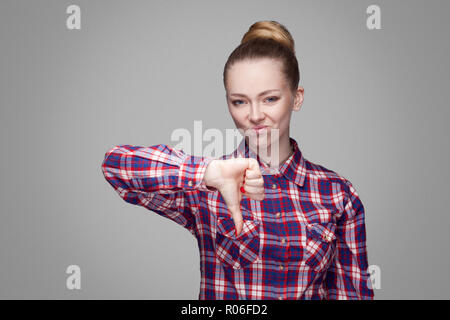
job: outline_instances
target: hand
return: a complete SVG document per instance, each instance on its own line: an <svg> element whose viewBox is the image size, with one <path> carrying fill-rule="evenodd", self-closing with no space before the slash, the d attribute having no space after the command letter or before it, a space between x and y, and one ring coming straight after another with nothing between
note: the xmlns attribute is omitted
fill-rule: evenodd
<svg viewBox="0 0 450 320"><path fill-rule="evenodd" d="M264 200L264 180L261 173L259 165L256 159L252 158L234 158L225 160L214 160L210 162L207 168L203 179L206 185L217 189L221 194L234 221L236 230L236 235L240 234L243 228L243 219L240 207L240 201L242 200L243 194L240 189L242 186L245 190L245 195L252 199L260 201Z"/></svg>

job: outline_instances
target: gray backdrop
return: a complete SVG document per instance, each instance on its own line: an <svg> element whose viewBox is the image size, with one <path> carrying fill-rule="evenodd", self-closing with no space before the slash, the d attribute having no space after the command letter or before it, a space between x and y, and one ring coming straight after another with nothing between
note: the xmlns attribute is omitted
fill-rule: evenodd
<svg viewBox="0 0 450 320"><path fill-rule="evenodd" d="M227 58L252 23L261 20L277 20L287 26L295 40L305 98L302 110L292 115L291 134L298 142L306 158L340 173L353 183L366 209L367 244L370 264L381 267L381 289L375 290L376 299L450 298L449 253L450 218L448 209L449 151L447 123L449 119L449 1L84 1L2 1L0 5L1 201L0 246L0 298L81 299L197 299L200 281L198 248L194 237L179 225L148 210L125 203L104 179L100 167L106 150L117 144L151 145L163 143L175 146L169 135L178 127L192 131L195 120L203 120L203 128L235 128L225 102L222 72ZM366 9L372 3L381 7L381 31L366 28ZM66 285L66 268L73 264L81 267L81 290L67 290ZM81 7L81 30L68 30L66 9L71 3Z"/></svg>

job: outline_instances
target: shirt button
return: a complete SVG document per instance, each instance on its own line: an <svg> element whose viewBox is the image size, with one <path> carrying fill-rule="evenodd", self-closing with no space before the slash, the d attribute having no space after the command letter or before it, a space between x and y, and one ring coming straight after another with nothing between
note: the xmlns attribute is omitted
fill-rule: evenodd
<svg viewBox="0 0 450 320"><path fill-rule="evenodd" d="M281 217L281 212L277 212L276 215L277 218Z"/></svg>
<svg viewBox="0 0 450 320"><path fill-rule="evenodd" d="M188 186L192 187L193 185L193 183L191 179L188 183Z"/></svg>
<svg viewBox="0 0 450 320"><path fill-rule="evenodd" d="M283 245L286 241L286 239L284 238L283 239L282 237L281 242Z"/></svg>
<svg viewBox="0 0 450 320"><path fill-rule="evenodd" d="M326 240L324 241L329 241L331 238L329 235L323 234L322 239Z"/></svg>
<svg viewBox="0 0 450 320"><path fill-rule="evenodd" d="M272 184L272 189L276 189L277 187L277 185L276 184Z"/></svg>
<svg viewBox="0 0 450 320"><path fill-rule="evenodd" d="M278 300L283 300L283 297L280 296L279 295Z"/></svg>
<svg viewBox="0 0 450 320"><path fill-rule="evenodd" d="M283 265L279 265L279 269L282 270L284 269L284 266Z"/></svg>

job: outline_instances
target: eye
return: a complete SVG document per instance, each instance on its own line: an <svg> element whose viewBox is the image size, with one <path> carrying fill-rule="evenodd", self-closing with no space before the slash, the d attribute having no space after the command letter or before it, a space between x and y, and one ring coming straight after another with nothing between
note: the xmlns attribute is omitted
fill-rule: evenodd
<svg viewBox="0 0 450 320"><path fill-rule="evenodd" d="M240 102L244 102L241 100L234 100L231 102L233 105L237 105L239 101Z"/></svg>
<svg viewBox="0 0 450 320"><path fill-rule="evenodd" d="M279 100L279 98L275 96L271 96L273 97L268 97L267 100L271 99L273 100L268 102L277 102L275 101Z"/></svg>

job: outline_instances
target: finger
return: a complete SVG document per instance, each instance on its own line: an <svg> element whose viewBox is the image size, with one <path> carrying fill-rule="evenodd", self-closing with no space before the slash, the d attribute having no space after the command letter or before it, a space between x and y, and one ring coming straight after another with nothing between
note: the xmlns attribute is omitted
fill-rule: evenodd
<svg viewBox="0 0 450 320"><path fill-rule="evenodd" d="M249 158L249 160L248 167L249 171L254 172L260 174L261 174L261 172L259 164L257 160L253 158Z"/></svg>
<svg viewBox="0 0 450 320"><path fill-rule="evenodd" d="M264 181L261 177L261 180L257 181L258 180L245 180L243 186L241 186L241 194L246 194L244 195L248 197L255 200L261 201L265 198L265 194Z"/></svg>
<svg viewBox="0 0 450 320"><path fill-rule="evenodd" d="M247 183L244 185L245 193L248 197L249 194L259 194L257 193L264 194L265 192L265 191L264 187L258 186L254 186L248 185Z"/></svg>
<svg viewBox="0 0 450 320"><path fill-rule="evenodd" d="M245 177L251 179L256 179L262 177L262 174L259 167L256 169L249 169L251 168L246 169L245 173Z"/></svg>
<svg viewBox="0 0 450 320"><path fill-rule="evenodd" d="M261 176L261 178L251 179L246 178L244 182L244 186L261 187L265 186L264 185L264 180Z"/></svg>
<svg viewBox="0 0 450 320"><path fill-rule="evenodd" d="M259 171L259 165L258 161L254 158L248 158L248 166L251 171Z"/></svg>
<svg viewBox="0 0 450 320"><path fill-rule="evenodd" d="M251 194L246 194L247 197L253 200L260 201L264 200L265 198L265 194L263 193L257 193L253 194L253 193Z"/></svg>

